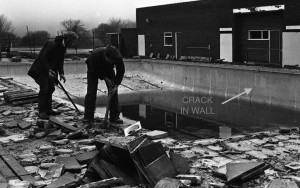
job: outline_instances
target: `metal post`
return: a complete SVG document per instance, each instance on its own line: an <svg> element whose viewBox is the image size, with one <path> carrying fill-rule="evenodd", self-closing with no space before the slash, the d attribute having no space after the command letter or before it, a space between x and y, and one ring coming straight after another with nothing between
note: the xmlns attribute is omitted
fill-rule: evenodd
<svg viewBox="0 0 300 188"><path fill-rule="evenodd" d="M92 31L93 43L93 51L94 49L94 31Z"/></svg>
<svg viewBox="0 0 300 188"><path fill-rule="evenodd" d="M28 30L28 26L26 26L27 30L28 39L29 43L30 51L32 54L31 44L29 32Z"/></svg>
<svg viewBox="0 0 300 188"><path fill-rule="evenodd" d="M210 45L208 45L209 57L211 61L211 52L210 49L211 51Z"/></svg>
<svg viewBox="0 0 300 188"><path fill-rule="evenodd" d="M33 45L34 55L35 57L35 37L34 33L32 34L33 38Z"/></svg>

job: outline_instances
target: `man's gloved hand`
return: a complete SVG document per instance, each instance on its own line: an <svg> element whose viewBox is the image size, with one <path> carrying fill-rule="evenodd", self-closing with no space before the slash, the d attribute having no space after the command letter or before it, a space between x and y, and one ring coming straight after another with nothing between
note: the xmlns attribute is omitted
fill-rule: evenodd
<svg viewBox="0 0 300 188"><path fill-rule="evenodd" d="M66 78L65 78L64 74L60 74L60 81L63 81L64 84L66 82Z"/></svg>
<svg viewBox="0 0 300 188"><path fill-rule="evenodd" d="M109 94L113 94L117 91L118 87L118 85L114 85L114 87L109 90Z"/></svg>
<svg viewBox="0 0 300 188"><path fill-rule="evenodd" d="M56 76L56 73L52 70L49 71L49 76L50 78L54 78L55 80Z"/></svg>
<svg viewBox="0 0 300 188"><path fill-rule="evenodd" d="M108 86L109 90L109 92L108 90L109 94L111 94L115 92L118 88L118 85L115 84L114 81L109 79L105 77L106 78L104 78Z"/></svg>

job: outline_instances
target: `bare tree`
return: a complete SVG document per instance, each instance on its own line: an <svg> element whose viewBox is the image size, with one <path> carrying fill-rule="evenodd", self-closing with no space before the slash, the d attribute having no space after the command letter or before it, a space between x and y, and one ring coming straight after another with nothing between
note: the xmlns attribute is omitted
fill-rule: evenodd
<svg viewBox="0 0 300 188"><path fill-rule="evenodd" d="M65 20L60 23L63 27L64 27L65 31L72 31L76 33L79 37L82 37L87 31L84 24L81 20L77 20L69 19L70 20Z"/></svg>
<svg viewBox="0 0 300 188"><path fill-rule="evenodd" d="M106 34L109 33L119 33L121 28L134 28L136 24L135 23L135 22L128 19L124 20L123 20L120 18L110 17L107 23L102 23L100 24L95 28L91 31L93 32L95 37L100 40L99 43L100 47L101 46L105 45L105 41L107 37Z"/></svg>
<svg viewBox="0 0 300 188"><path fill-rule="evenodd" d="M11 33L15 30L14 29L12 22L7 19L5 15L1 14L0 17L0 33Z"/></svg>
<svg viewBox="0 0 300 188"><path fill-rule="evenodd" d="M119 18L111 17L108 22L107 24L111 26L113 29L115 33L120 32L120 29L125 28L132 28L136 27L136 23L135 22L128 19L122 20L124 19Z"/></svg>

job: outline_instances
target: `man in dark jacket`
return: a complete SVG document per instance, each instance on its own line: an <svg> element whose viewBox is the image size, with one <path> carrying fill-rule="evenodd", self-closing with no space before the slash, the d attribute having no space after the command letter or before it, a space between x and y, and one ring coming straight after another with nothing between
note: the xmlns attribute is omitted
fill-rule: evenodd
<svg viewBox="0 0 300 188"><path fill-rule="evenodd" d="M73 32L69 32L64 34L61 36L57 36L54 41L51 40L47 41L39 53L37 57L28 71L28 75L32 77L39 86L40 88L38 100L38 110L39 112L38 117L41 119L49 119L49 115L57 115L60 114L52 109L52 95L55 90L55 85L58 78L58 73L61 80L66 81L64 74L64 70L63 66L64 62L64 57L67 47L71 47L73 43L77 38L77 35Z"/></svg>
<svg viewBox="0 0 300 188"><path fill-rule="evenodd" d="M84 119L90 121L94 121L94 115L98 84L98 79L105 80L106 85L108 90L108 92L112 94L110 109L110 116L109 120L114 123L124 123L119 117L120 113L118 95L118 87L121 83L125 72L125 68L123 60L121 55L119 51L115 47L111 46L107 46L106 48L96 48L89 56L86 61L87 65L87 78L88 84L87 89L87 93L85 97L85 108ZM115 74L114 67L117 69Z"/></svg>

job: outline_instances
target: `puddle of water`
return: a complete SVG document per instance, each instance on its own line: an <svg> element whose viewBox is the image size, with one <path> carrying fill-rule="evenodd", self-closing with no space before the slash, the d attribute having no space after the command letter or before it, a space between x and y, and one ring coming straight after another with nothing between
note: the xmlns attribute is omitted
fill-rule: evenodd
<svg viewBox="0 0 300 188"><path fill-rule="evenodd" d="M141 99L130 105L122 104L122 112L124 116L132 119L141 121L142 127L152 130L157 129L167 131L176 137L186 137L186 135L193 135L200 138L222 138L247 132L253 132L277 129L279 127L298 127L300 120L300 112L298 111L276 107L270 105L253 103L250 98L244 101L236 99L225 105L221 103L227 99L221 97L211 96L207 94L182 91L148 91L140 95ZM178 132L188 133L184 136Z"/></svg>
<svg viewBox="0 0 300 188"><path fill-rule="evenodd" d="M170 136L179 140L191 140L199 138L209 138L213 137L218 138L225 138L234 134L239 134L243 132L243 131L237 129L224 126L222 124L202 119L179 114L174 112L168 111L158 108L143 104L137 104L133 105L122 105L121 109L123 116L141 122L142 127L151 130L161 130L169 132Z"/></svg>

